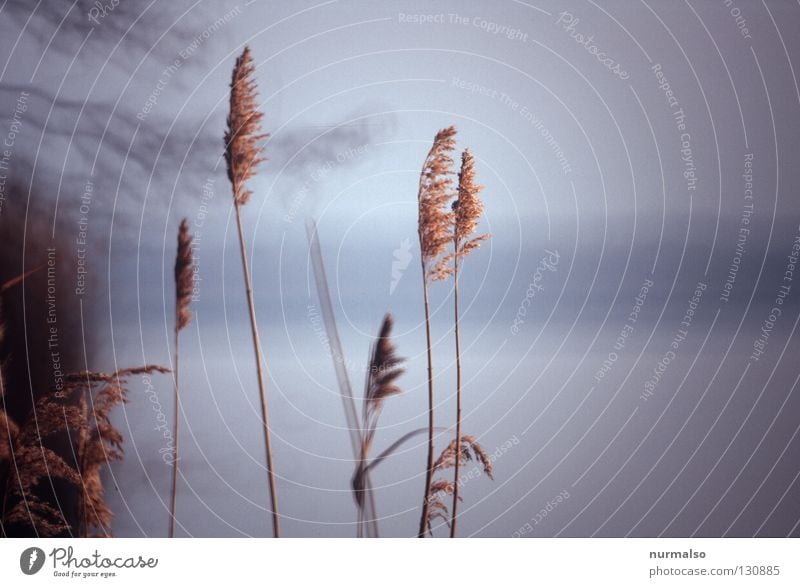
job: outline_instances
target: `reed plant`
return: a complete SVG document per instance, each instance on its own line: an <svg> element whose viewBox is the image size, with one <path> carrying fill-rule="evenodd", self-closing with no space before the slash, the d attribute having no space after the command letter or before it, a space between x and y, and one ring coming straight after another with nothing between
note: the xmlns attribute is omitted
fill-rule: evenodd
<svg viewBox="0 0 800 587"><path fill-rule="evenodd" d="M280 521L274 468L264 372L262 361L262 347L257 323L252 283L245 242L241 211L251 198L253 192L247 188L247 181L255 175L256 168L263 160L259 143L269 135L261 132L261 122L263 115L257 108L257 87L253 77L255 69L249 47L245 47L235 64L230 85L230 107L224 139L227 174L232 187L236 221L255 358L266 458L266 467L274 537L280 537Z"/></svg>
<svg viewBox="0 0 800 587"><path fill-rule="evenodd" d="M359 536L363 536L364 532L362 528L369 521L364 517L369 508L366 503L367 493L367 473L370 460L370 454L377 429L378 421L386 399L401 392L401 388L394 381L405 371L400 365L404 360L396 355L396 349L390 337L394 319L388 312L383 319L378 336L371 348L363 399L362 422L362 432L360 452L352 484L355 498L359 512Z"/></svg>
<svg viewBox="0 0 800 587"><path fill-rule="evenodd" d="M111 412L116 406L127 402L127 379L133 375L157 372L169 373L169 369L154 364L110 373L83 372L66 375L62 389L50 391L37 400L31 413L18 429L9 448L13 462L6 484L2 515L3 526L15 525L31 527L37 537L52 537L66 535L78 537L110 537L113 513L105 501L101 473L104 466L123 458L123 436L111 421ZM78 492L76 520L71 522L65 508L55 498L55 483L67 484ZM70 438L73 454L68 458L49 447L51 439L64 433Z"/></svg>
<svg viewBox="0 0 800 587"><path fill-rule="evenodd" d="M453 197L452 160L450 155L455 148L456 127L450 126L438 132L424 161L420 175L418 187L418 236L420 245L426 342L428 405L428 437L424 497L418 533L418 537L424 537L428 531L431 487L434 470L434 455L435 404L429 295L429 285L450 275L444 253L451 239L453 213L448 210L448 204Z"/></svg>
<svg viewBox="0 0 800 587"><path fill-rule="evenodd" d="M478 195L484 187L475 183L474 157L467 148L463 151L458 183L458 199L453 202L453 251L451 255L453 260L454 306L454 324L456 367L456 433L455 446L459 448L462 444L461 426L462 422L462 375L461 368L459 298L459 263L472 251L479 247L481 242L489 238L489 234L472 237L477 227L479 219L483 212L483 204ZM453 463L454 473L450 530L450 538L455 537L457 528L457 513L459 501L459 476L462 459L456 456ZM466 443L476 450L477 442Z"/></svg>
<svg viewBox="0 0 800 587"><path fill-rule="evenodd" d="M185 217L181 222L179 227L177 249L174 273L176 292L175 320L174 333L174 390L173 451L169 537L173 538L175 534L177 495L177 483L180 454L179 435L179 428L181 411L179 377L179 332L190 324L192 316L190 308L193 285L193 272L192 237L189 232L189 223Z"/></svg>

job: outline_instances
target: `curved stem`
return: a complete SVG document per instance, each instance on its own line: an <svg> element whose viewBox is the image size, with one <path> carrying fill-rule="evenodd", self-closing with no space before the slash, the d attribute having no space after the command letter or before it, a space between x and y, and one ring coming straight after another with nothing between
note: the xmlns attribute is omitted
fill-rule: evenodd
<svg viewBox="0 0 800 587"><path fill-rule="evenodd" d="M269 490L271 505L274 537L278 538L280 534L280 527L273 460L270 438L270 432L263 370L261 359L262 355L261 344L257 326L253 294L242 225L239 202L235 198L235 211L247 298L256 363L257 376L261 406Z"/></svg>
<svg viewBox="0 0 800 587"><path fill-rule="evenodd" d="M429 429L427 428L419 428L405 434L397 440L366 465L365 472L370 472L393 453L400 446L411 438L419 434L426 433ZM441 431L443 428L436 428L435 430Z"/></svg>

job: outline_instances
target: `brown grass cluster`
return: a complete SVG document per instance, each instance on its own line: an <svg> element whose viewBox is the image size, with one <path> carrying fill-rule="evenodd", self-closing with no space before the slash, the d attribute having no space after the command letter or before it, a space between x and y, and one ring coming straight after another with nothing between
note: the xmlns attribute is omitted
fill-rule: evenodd
<svg viewBox="0 0 800 587"><path fill-rule="evenodd" d="M3 513L3 525L14 524L32 527L38 536L49 537L67 534L73 536L111 536L112 511L105 502L101 472L104 466L123 458L123 437L111 421L111 411L117 406L127 401L126 378L136 374L159 372L166 373L168 369L158 366L147 366L111 373L80 372L68 376L63 390L46 394L37 401L32 412L20 428L11 448L13 463L7 483ZM79 493L77 523L68 522L69 515L55 497L55 482L67 483ZM71 458L67 458L49 447L51 439L59 435L68 435L73 453Z"/></svg>

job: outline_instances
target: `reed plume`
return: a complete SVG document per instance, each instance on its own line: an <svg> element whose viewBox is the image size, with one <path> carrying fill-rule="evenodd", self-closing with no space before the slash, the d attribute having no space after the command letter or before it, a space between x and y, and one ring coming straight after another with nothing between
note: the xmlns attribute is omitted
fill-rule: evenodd
<svg viewBox="0 0 800 587"><path fill-rule="evenodd" d="M434 430L435 426L432 351L428 289L430 283L446 278L449 273L446 262L442 256L451 238L453 214L447 208L447 204L452 198L452 174L451 167L453 163L450 153L454 150L456 130L453 125L438 132L423 164L419 179L418 194L418 233L421 255L427 353L428 403L428 446L424 497L418 534L420 538L426 535L428 524L431 487L434 470Z"/></svg>
<svg viewBox="0 0 800 587"><path fill-rule="evenodd" d="M479 462L483 467L484 473L493 480L493 468L489 456L473 436L469 435L460 435L460 444L456 439L452 440L442 452L434 464L434 472L441 472L473 460ZM456 478L454 482L447 479L437 479L433 481L431 491L428 517L426 521L426 531L432 536L432 522L438 518L450 526L452 538L452 515L443 501L443 497L452 496L454 500L463 501L462 497L457 494L460 479Z"/></svg>
<svg viewBox="0 0 800 587"><path fill-rule="evenodd" d="M452 206L454 214L452 234L453 242L453 253L449 256L453 261L454 293L454 330L455 334L457 403L456 412L456 445L461 445L462 397L461 363L459 325L459 262L473 250L479 247L481 242L489 238L489 234L472 237L477 227L479 219L483 212L483 204L478 195L484 187L475 183L474 157L468 149L463 151L458 184L458 199L454 201ZM459 472L461 459L456 458L454 462L454 483L453 487L450 532L450 537L454 538L456 534L459 497Z"/></svg>
<svg viewBox="0 0 800 587"><path fill-rule="evenodd" d="M5 397L6 389L6 354L0 354L0 482L5 483L14 458L13 449L19 433L19 427L12 417L7 413ZM4 295L7 290L16 285L32 274L42 269L43 265L7 281L0 286L0 353L5 353L5 322L3 317L4 305ZM6 508L8 493L4 489L3 493L2 506L0 510L0 535L6 536L3 519Z"/></svg>
<svg viewBox="0 0 800 587"><path fill-rule="evenodd" d="M378 336L370 351L370 360L366 377L362 416L363 424L360 454L352 482L354 497L359 510L358 537L364 536L364 526L370 521L366 516L367 508L366 499L370 450L376 433L378 420L386 399L402 391L394 382L405 370L399 366L404 360L396 355L395 347L391 340L393 321L391 314L387 313L384 317Z"/></svg>
<svg viewBox="0 0 800 587"><path fill-rule="evenodd" d="M102 467L123 457L121 433L111 424L110 415L114 407L127 401L126 378L135 374L156 372L167 373L168 369L158 366L147 366L122 370L110 374L85 372L68 375L62 389L50 392L37 400L31 413L19 430L12 448L14 466L7 482L6 492L14 501L13 507L3 512L4 524L30 525L39 537L52 537L68 533L73 536L110 536L113 513L105 502L101 474ZM75 488L81 495L76 527L70 524L55 495L54 482L63 482ZM70 462L47 446L52 438L65 432L73 442L74 462Z"/></svg>
<svg viewBox="0 0 800 587"><path fill-rule="evenodd" d="M253 193L246 188L246 182L255 175L255 170L258 164L265 160L261 155L260 141L269 137L268 133L261 133L260 124L264 114L257 110L257 85L253 78L255 69L249 47L245 46L241 56L237 58L232 75L230 98L230 107L224 139L225 145L225 157L228 177L232 185L235 204L239 206L245 205Z"/></svg>
<svg viewBox="0 0 800 587"><path fill-rule="evenodd" d="M274 537L280 537L280 526L267 405L265 384L262 363L262 349L257 325L253 292L241 217L241 207L249 201L252 193L246 186L246 182L255 175L255 167L265 159L261 155L260 141L269 136L261 132L260 124L263 114L257 110L257 87L253 77L255 69L249 47L245 47L241 55L237 60L232 75L230 98L230 107L224 139L228 178L231 181L240 248L256 363L256 367L262 415L269 492L271 504Z"/></svg>
<svg viewBox="0 0 800 587"><path fill-rule="evenodd" d="M192 314L189 308L193 289L193 272L192 237L189 232L188 220L184 218L180 224L177 240L177 250L174 271L176 291L175 342L174 369L174 420L173 424L174 442L169 537L174 538L176 518L177 487L179 452L179 425L181 409L179 387L179 332L191 322Z"/></svg>
<svg viewBox="0 0 800 587"><path fill-rule="evenodd" d="M128 402L127 379L133 375L156 373L169 374L169 369L154 364L141 367L120 370L113 373L83 372L73 374L66 377L68 393L77 393L79 397L78 405L81 411L82 420L76 428L78 432L78 471L82 484L82 499L80 503L79 536L111 537L111 522L114 514L105 502L101 473L103 467L123 459L123 436L110 420L112 410L119 405Z"/></svg>

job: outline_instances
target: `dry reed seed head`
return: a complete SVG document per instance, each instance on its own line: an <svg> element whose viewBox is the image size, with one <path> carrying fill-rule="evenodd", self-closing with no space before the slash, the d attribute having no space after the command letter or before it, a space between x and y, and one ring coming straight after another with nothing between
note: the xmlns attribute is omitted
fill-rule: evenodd
<svg viewBox="0 0 800 587"><path fill-rule="evenodd" d="M453 214L448 208L447 204L454 196L453 190L452 169L453 161L449 154L454 150L456 130L453 125L438 132L424 163L420 176L418 198L419 211L418 228L422 258L426 268L426 280L434 280L441 279L435 267L437 259L443 254L452 237Z"/></svg>
<svg viewBox="0 0 800 587"><path fill-rule="evenodd" d="M17 502L6 514L5 522L9 524L20 524L34 527L39 537L56 537L70 531L71 527L67 523L62 512L37 497L32 495L25 500Z"/></svg>
<svg viewBox="0 0 800 587"><path fill-rule="evenodd" d="M429 499L429 504L427 520L427 527L429 535L433 537L433 523L437 518L443 520L448 527L450 526L450 520L449 511L446 505L440 500L437 498L435 493L432 493Z"/></svg>
<svg viewBox="0 0 800 587"><path fill-rule="evenodd" d="M178 332L190 324L192 313L189 309L193 288L193 272L192 237L189 232L189 223L185 217L180 224L177 241L177 250L174 270L176 289L176 327Z"/></svg>
<svg viewBox="0 0 800 587"><path fill-rule="evenodd" d="M79 406L73 405L67 405L58 401L40 401L36 405L35 409L36 413L25 426L22 432L22 438L23 442L38 441L56 433L72 430L78 430L85 425L85 415Z"/></svg>
<svg viewBox="0 0 800 587"><path fill-rule="evenodd" d="M399 366L405 359L397 356L396 348L391 339L391 333L393 326L393 316L388 312L384 317L376 340L372 345L365 386L363 412L363 433L360 450L360 458L353 476L352 483L355 499L359 507L363 507L368 459L377 426L378 419L384 402L388 397L401 393L401 388L394 382L405 370Z"/></svg>
<svg viewBox="0 0 800 587"><path fill-rule="evenodd" d="M100 474L100 466L87 468L82 475L83 485L83 489L86 501L83 510L83 521L88 530L94 528L99 530L99 537L111 537L110 527L113 517L113 512L104 500L104 490Z"/></svg>
<svg viewBox="0 0 800 587"><path fill-rule="evenodd" d="M84 523L88 529L96 528L102 536L109 536L113 513L104 500L104 490L100 474L102 467L114 461L121 461L123 457L123 436L110 420L110 413L115 406L127 402L127 389L121 384L113 382L105 384L97 393L92 402L91 417L93 427L81 448L80 458L84 491L86 502L83 511Z"/></svg>
<svg viewBox="0 0 800 587"><path fill-rule="evenodd" d="M126 378L132 375L157 372L168 373L169 369L155 364L128 369L122 369L112 373L83 372L66 375L65 395L60 397L51 393L38 400L31 415L17 436L14 451L16 465L11 483L11 495L19 499L6 519L10 522L33 525L41 536L54 536L70 530L61 513L38 497L35 490L42 481L56 478L64 480L82 491L85 499L82 522L89 529L96 528L103 537L111 534L109 528L113 513L104 500L104 492L100 474L102 467L123 457L122 449L123 435L111 424L110 415L114 407L127 401ZM77 432L78 444L76 462L79 470L44 445L46 437L60 431ZM87 407L87 395L92 395L91 408ZM95 393L96 386L101 388Z"/></svg>
<svg viewBox="0 0 800 587"><path fill-rule="evenodd" d="M70 530L62 512L41 499L36 490L43 483L45 489L55 479L61 479L77 488L81 487L81 479L76 470L52 450L44 446L40 441L32 443L25 443L18 441L14 449L15 465L12 469L9 485L9 494L16 503L7 514L5 522L32 525L41 537L56 536Z"/></svg>
<svg viewBox="0 0 800 587"><path fill-rule="evenodd" d="M391 339L391 332L393 325L393 319L391 314L387 313L383 319L378 337L372 347L364 399L364 420L365 438L371 439L377 425L377 420L386 398L401 392L400 387L395 384L395 380L404 372L404 368L398 367L405 359L397 356L395 347Z"/></svg>
<svg viewBox="0 0 800 587"><path fill-rule="evenodd" d="M453 495L455 487L453 482L449 480L444 479L440 479L432 482L431 487L431 494L434 495L438 494ZM459 501L464 498L459 497Z"/></svg>
<svg viewBox="0 0 800 587"><path fill-rule="evenodd" d="M462 152L462 161L459 174L458 191L458 199L453 202L454 224L454 237L459 258L463 258L473 250L479 247L481 242L490 238L491 234L486 234L473 238L469 238L476 230L480 217L483 213L484 206L479 196L484 187L475 183L475 160L468 148Z"/></svg>
<svg viewBox="0 0 800 587"><path fill-rule="evenodd" d="M477 441L475 437L470 435L461 435L461 446L457 448L457 440L454 439L450 441L434 464L434 470L439 471L455 466L457 453L461 464L470 461L474 458L482 464L485 474L494 481L492 464L489 456Z"/></svg>
<svg viewBox="0 0 800 587"><path fill-rule="evenodd" d="M458 238L466 238L475 231L479 218L483 211L483 205L478 196L483 187L475 183L474 157L469 150L465 149L462 153L462 159L458 184L458 199L454 201L452 207L455 213L456 227L456 234Z"/></svg>
<svg viewBox="0 0 800 587"><path fill-rule="evenodd" d="M431 281L440 281L445 279L453 274L454 270L450 265L456 255L453 252L443 257L440 257L431 270L430 275Z"/></svg>
<svg viewBox="0 0 800 587"><path fill-rule="evenodd" d="M473 436L466 436L462 435L462 442L466 442L472 450L475 457L484 467L484 472L490 479L494 480L491 460L486 452Z"/></svg>
<svg viewBox="0 0 800 587"><path fill-rule="evenodd" d="M455 466L457 457L460 464L470 461L474 458L483 465L484 472L490 479L494 480L491 461L488 455L473 436L467 435L461 435L461 442L459 447L456 439L451 440L434 463L434 471L441 471ZM432 524L435 519L440 518L450 527L450 521L448 509L441 500L441 496L452 496L456 487L452 481L444 479L438 479L432 482L428 499L429 506L427 523L428 531L432 536ZM458 495L459 502L463 501L463 496Z"/></svg>
<svg viewBox="0 0 800 587"><path fill-rule="evenodd" d="M159 365L146 365L140 367L121 369L117 371L108 373L104 372L83 371L71 373L65 376L65 381L68 386L105 382L106 383L117 381L125 382L128 377L135 375L157 373L162 374L167 374L173 372L169 368Z"/></svg>
<svg viewBox="0 0 800 587"><path fill-rule="evenodd" d="M261 157L261 149L257 144L270 135L261 132L261 122L263 115L257 108L257 85L253 78L255 69L249 47L245 46L233 69L230 96L230 108L227 120L227 129L224 136L227 173L233 189L234 200L237 205L245 205L253 193L245 188L246 181L254 176L257 165L265 159Z"/></svg>

